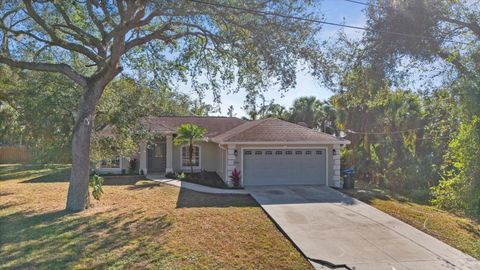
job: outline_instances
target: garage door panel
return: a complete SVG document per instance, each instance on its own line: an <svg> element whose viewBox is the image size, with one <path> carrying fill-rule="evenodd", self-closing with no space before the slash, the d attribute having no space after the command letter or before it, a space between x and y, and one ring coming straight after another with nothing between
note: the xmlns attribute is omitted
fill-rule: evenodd
<svg viewBox="0 0 480 270"><path fill-rule="evenodd" d="M244 183L246 186L251 185L317 185L325 184L326 174L326 153L324 149L256 149L244 150L244 161Z"/></svg>

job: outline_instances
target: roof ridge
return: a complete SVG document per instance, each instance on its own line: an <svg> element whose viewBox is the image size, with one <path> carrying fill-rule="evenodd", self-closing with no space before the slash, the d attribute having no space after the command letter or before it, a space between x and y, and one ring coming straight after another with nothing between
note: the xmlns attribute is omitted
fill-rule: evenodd
<svg viewBox="0 0 480 270"><path fill-rule="evenodd" d="M175 132L175 130L169 127L162 123L157 122L157 123L155 124L160 125L166 129L173 132L174 130ZM148 118L149 119L159 118L156 116L148 116L145 118L148 122ZM150 122L149 124L151 124ZM150 127L149 128L150 130Z"/></svg>
<svg viewBox="0 0 480 270"><path fill-rule="evenodd" d="M220 134L211 139L220 138L223 140L228 139L238 134L239 133L243 132L257 126L261 123L265 122L268 118L263 118L265 119L254 120L248 121L248 120L244 123L224 132ZM229 132L234 132L233 134L230 134L224 137L221 136L224 135ZM249 125L246 127L241 128L245 125ZM235 132L234 133L235 129L239 129L239 130Z"/></svg>
<svg viewBox="0 0 480 270"><path fill-rule="evenodd" d="M273 118L266 118L269 119L273 119L278 120L291 124L301 127L304 129L310 130L316 132L333 137L334 138L339 139L339 138L331 134L321 131L301 125L297 123L295 123L288 121L277 118L271 117Z"/></svg>

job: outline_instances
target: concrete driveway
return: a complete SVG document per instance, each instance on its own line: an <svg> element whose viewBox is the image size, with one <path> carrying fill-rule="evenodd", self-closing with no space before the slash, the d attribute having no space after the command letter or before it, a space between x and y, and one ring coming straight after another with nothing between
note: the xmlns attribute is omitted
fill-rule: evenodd
<svg viewBox="0 0 480 270"><path fill-rule="evenodd" d="M352 269L361 270L365 269L372 270L380 269L397 270L409 269L413 270L470 269L480 269L480 265L477 260L406 224L368 205L330 188L318 186L270 186L262 187L248 188L254 198L283 231L308 258L316 259L337 265L345 264ZM318 269L329 269L320 264L310 261Z"/></svg>

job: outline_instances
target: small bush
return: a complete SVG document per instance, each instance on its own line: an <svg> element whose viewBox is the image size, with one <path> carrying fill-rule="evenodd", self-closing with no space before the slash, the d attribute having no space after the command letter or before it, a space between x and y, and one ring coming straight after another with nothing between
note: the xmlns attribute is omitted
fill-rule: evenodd
<svg viewBox="0 0 480 270"><path fill-rule="evenodd" d="M232 181L232 183L234 187L238 187L240 186L240 182L241 176L239 171L235 168L232 172L230 176L230 178Z"/></svg>
<svg viewBox="0 0 480 270"><path fill-rule="evenodd" d="M176 175L176 179L180 180L184 180L186 178L186 174L183 172L181 173L180 173Z"/></svg>
<svg viewBox="0 0 480 270"><path fill-rule="evenodd" d="M100 200L101 195L103 194L103 190L102 185L104 181L104 178L99 176L99 175L94 174L89 180L89 185L92 189L92 195L96 200Z"/></svg>

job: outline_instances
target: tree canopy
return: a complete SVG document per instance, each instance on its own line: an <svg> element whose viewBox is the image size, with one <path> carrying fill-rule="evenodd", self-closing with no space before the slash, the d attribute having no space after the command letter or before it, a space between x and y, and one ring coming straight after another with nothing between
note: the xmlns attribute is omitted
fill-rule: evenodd
<svg viewBox="0 0 480 270"><path fill-rule="evenodd" d="M370 1L366 10L368 31L358 40L352 40L341 34L332 46L330 55L337 65L334 72L335 82L333 102L338 111L338 125L347 132L352 144L343 157L350 160L350 164L362 165L360 169L369 179L410 196L423 197L442 207L465 211L476 216L480 216L480 172L474 164L478 164L478 123L480 96L479 60L480 52L480 4L475 1L422 0L418 1L403 0L399 1Z"/></svg>

